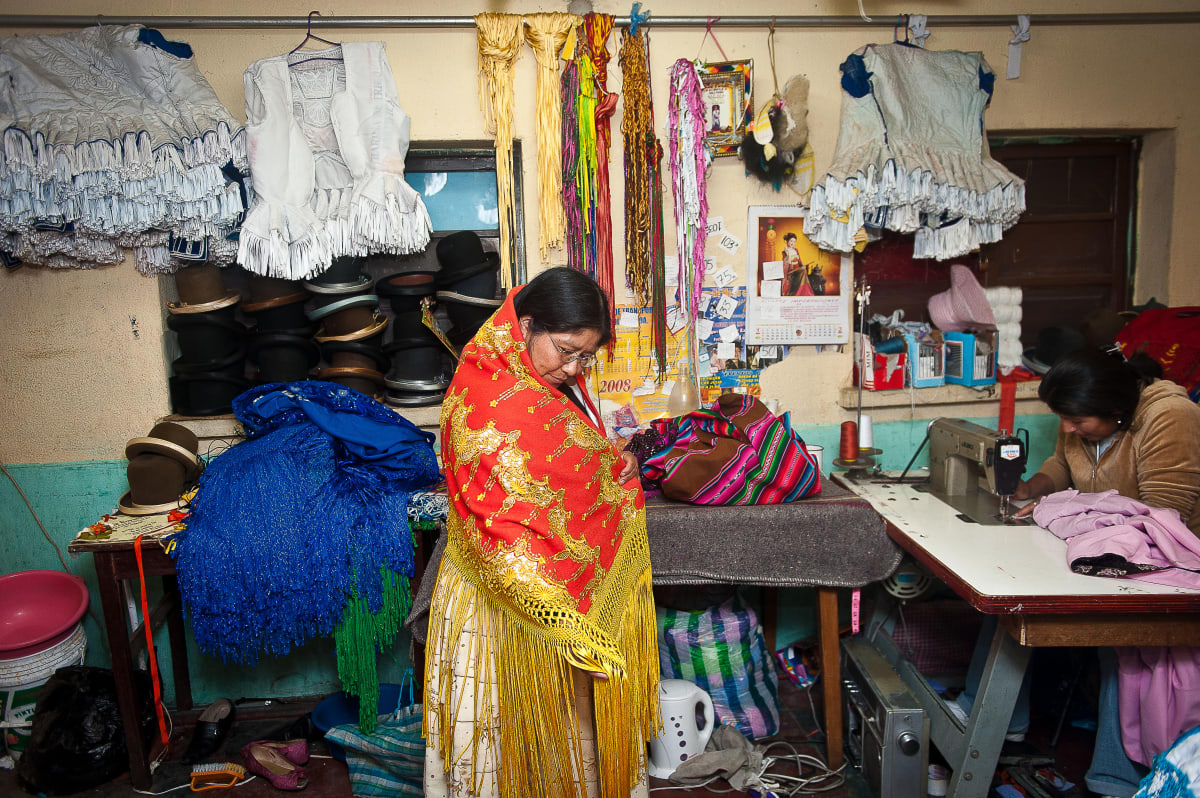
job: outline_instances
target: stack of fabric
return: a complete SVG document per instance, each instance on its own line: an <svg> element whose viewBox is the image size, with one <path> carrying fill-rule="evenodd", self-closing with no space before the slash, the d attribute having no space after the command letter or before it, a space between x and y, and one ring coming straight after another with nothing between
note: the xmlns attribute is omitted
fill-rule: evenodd
<svg viewBox="0 0 1200 798"><path fill-rule="evenodd" d="M9 259L57 267L89 268L123 261L122 247L133 247L138 270L148 274L175 271L181 261L233 262L237 245L230 237L240 221L246 204L241 176L248 168L243 127L225 109L195 63L189 45L166 41L158 31L137 26L99 26L67 34L0 38L0 75L6 90L0 94L0 123L4 156L0 161L0 248Z"/></svg>

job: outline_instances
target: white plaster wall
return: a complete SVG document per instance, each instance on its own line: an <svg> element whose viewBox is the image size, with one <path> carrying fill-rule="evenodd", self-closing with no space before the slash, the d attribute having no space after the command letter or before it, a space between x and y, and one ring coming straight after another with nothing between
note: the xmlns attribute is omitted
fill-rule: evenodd
<svg viewBox="0 0 1200 798"><path fill-rule="evenodd" d="M1035 23L1024 54L1021 80L1004 81L1008 28L933 28L929 48L981 50L1000 77L987 122L992 131L1173 131L1155 150L1157 168L1175 168L1171 191L1146 192L1138 215L1156 221L1142 226L1156 235L1146 285L1164 286L1171 304L1200 304L1196 264L1200 235L1192 210L1200 204L1200 117L1194 99L1200 91L1200 25L1044 27ZM0 277L0 348L8 355L0 384L0 404L8 417L0 443L0 461L49 462L120 456L125 441L147 430L155 417L167 413L159 280L142 277L128 264L92 272L62 273L27 269ZM468 28L320 31L327 39L385 41L416 139L485 139L479 103L475 30ZM832 157L840 115L839 63L859 45L891 40L891 27L839 29L779 28L775 37L779 84L799 71L811 79L809 123L819 176ZM849 381L850 353L797 347L788 360L765 373L763 387L802 423L838 422L851 416L836 405L837 389ZM236 117L243 118L241 73L250 61L292 49L302 37L296 30L163 30L169 38L188 41L217 93ZM1032 4L1015 0L941 0L921 6L865 0L867 12L882 20L907 12L937 14L1098 13L1200 11L1200 0L1040 0ZM313 7L296 2L244 3L216 0L200 5L172 0L73 1L44 3L37 13L129 15L304 15ZM524 140L526 251L533 271L539 270L533 57L526 50L516 68L516 135ZM747 0L734 6L712 0L664 0L647 4L655 15L848 15L858 13L854 0ZM709 176L710 211L745 239L746 206L794 201L746 178L736 158L721 158ZM565 10L566 2L392 2L357 0L317 9L338 16L409 15L466 16L482 10L512 12ZM677 57L721 59L711 40L701 48L704 30L650 27L656 118L664 126L668 68ZM762 101L772 92L765 29L717 27L717 35L730 59L755 58L755 97ZM616 267L623 271L620 137L616 136L611 157ZM986 415L978 407L880 410L877 421L941 414ZM0 14L30 13L35 9L14 0L1 0ZM597 2L596 10L627 16L629 3ZM744 273L744 251L730 257L718 252L718 261ZM621 90L614 37L609 87ZM138 319L141 335L133 337L129 317ZM1034 402L1017 412L1036 412Z"/></svg>

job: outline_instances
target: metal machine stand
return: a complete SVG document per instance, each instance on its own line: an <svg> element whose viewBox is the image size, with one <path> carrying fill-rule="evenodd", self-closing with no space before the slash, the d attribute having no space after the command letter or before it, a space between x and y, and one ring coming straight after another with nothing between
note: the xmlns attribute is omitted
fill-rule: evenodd
<svg viewBox="0 0 1200 798"><path fill-rule="evenodd" d="M953 770L947 798L986 798L1032 649L1021 645L999 623L991 642L978 693L966 727L962 726L930 684L883 628L892 600L881 592L872 614L867 637L897 671L930 718L930 738Z"/></svg>

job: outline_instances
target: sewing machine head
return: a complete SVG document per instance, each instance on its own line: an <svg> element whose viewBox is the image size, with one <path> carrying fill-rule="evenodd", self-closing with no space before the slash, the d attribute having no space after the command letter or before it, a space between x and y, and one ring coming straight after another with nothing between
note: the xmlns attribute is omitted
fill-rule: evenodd
<svg viewBox="0 0 1200 798"><path fill-rule="evenodd" d="M1025 469L1028 445L1017 436L999 432L963 420L939 418L932 421L928 430L930 450L930 481L928 491L978 523L989 524L1006 524L1012 522L1008 499L1015 493Z"/></svg>

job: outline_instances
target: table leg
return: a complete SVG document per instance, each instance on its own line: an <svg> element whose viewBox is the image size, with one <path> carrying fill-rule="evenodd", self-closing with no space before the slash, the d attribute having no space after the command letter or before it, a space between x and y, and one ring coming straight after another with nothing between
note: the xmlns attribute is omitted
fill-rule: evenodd
<svg viewBox="0 0 1200 798"><path fill-rule="evenodd" d="M769 655L773 655L777 648L778 608L778 589L772 586L767 586L762 589L762 624L765 644Z"/></svg>
<svg viewBox="0 0 1200 798"><path fill-rule="evenodd" d="M114 555L97 551L94 556L106 632L108 638L118 705L124 729L129 756L130 778L134 789L146 790L152 786L152 777L149 769L146 749L139 724L138 700L133 677L133 662L124 612L119 579Z"/></svg>
<svg viewBox="0 0 1200 798"><path fill-rule="evenodd" d="M163 601L167 603L169 608L167 620L171 654L175 703L178 710L189 710L193 707L188 664L187 639L183 617L182 602L177 575L163 575Z"/></svg>
<svg viewBox="0 0 1200 798"><path fill-rule="evenodd" d="M821 655L821 666L824 706L824 721L827 746L828 766L835 769L841 766L844 760L843 745L843 711L841 688L839 627L837 593L836 589L831 587L817 587L818 601L819 635Z"/></svg>

